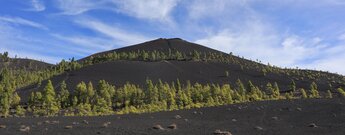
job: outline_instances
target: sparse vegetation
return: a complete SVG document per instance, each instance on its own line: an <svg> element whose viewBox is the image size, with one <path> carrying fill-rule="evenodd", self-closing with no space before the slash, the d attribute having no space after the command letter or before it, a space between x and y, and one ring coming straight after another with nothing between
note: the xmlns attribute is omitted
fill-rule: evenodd
<svg viewBox="0 0 345 135"><path fill-rule="evenodd" d="M333 98L333 95L331 91L329 90L327 90L327 98Z"/></svg>
<svg viewBox="0 0 345 135"><path fill-rule="evenodd" d="M306 89L301 88L300 90L302 95L302 98L308 98L308 96L305 90Z"/></svg>
<svg viewBox="0 0 345 135"><path fill-rule="evenodd" d="M144 88L128 83L122 86L116 88L103 80L99 81L96 89L93 88L93 84L90 82L87 84L81 81L70 95L63 81L61 84L61 91L56 95L52 82L48 81L42 92L31 93L29 100L29 108L26 110L17 104L12 99L10 106L17 106L16 113L19 116L23 116L26 111L31 112L36 115L47 116L52 116L57 115L60 110L63 112L62 115L71 116L85 116L117 114L138 113L164 111L195 108L211 106L216 106L229 104L265 100L273 100L282 99L280 96L278 83L274 83L274 87L269 82L266 87L268 94L261 90L250 81L249 80L246 88L240 79L237 80L236 87L232 88L229 84L220 85L216 84L210 84L202 85L198 83L192 84L190 82L184 83L187 85L182 85L179 80L170 84L159 80L157 84L150 80L146 79L146 85ZM295 98L292 91L288 93L285 93L285 98L290 100ZM321 97L317 94L314 94L312 89L310 98L316 98ZM2 115L7 115L9 114L8 110L3 109ZM311 87L315 92L316 87L316 83L312 83Z"/></svg>
<svg viewBox="0 0 345 135"><path fill-rule="evenodd" d="M225 71L225 77L229 77L229 71Z"/></svg>
<svg viewBox="0 0 345 135"><path fill-rule="evenodd" d="M312 82L311 86L310 84L310 93L309 97L312 98L319 98L320 96L318 91L317 86L315 82Z"/></svg>
<svg viewBox="0 0 345 135"><path fill-rule="evenodd" d="M338 88L337 90L344 98L345 96L345 92L342 88Z"/></svg>

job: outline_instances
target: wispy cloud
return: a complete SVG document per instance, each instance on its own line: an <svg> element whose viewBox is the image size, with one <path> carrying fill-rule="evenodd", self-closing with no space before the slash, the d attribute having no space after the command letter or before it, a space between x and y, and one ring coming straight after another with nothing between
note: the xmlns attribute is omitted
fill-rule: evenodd
<svg viewBox="0 0 345 135"><path fill-rule="evenodd" d="M145 1L131 0L113 0L113 2L119 6L119 7L118 11L135 17L145 19L149 19L165 21L169 21L171 18L170 14L171 12L178 3L178 0L149 0Z"/></svg>
<svg viewBox="0 0 345 135"><path fill-rule="evenodd" d="M246 8L246 0L215 0L211 1L199 0L192 0L185 3L191 6L186 6L186 7L188 11L189 18L194 19L199 19L211 17L214 18L221 17L225 15L227 16L231 16L235 14L235 13L239 13L238 11L248 10L244 8Z"/></svg>
<svg viewBox="0 0 345 135"><path fill-rule="evenodd" d="M3 23L0 20L0 39L1 43L0 48L1 51L8 51L11 57L18 56L16 57L24 58L28 58L45 61L45 62L54 63L60 61L60 57L53 56L50 54L38 53L37 51L40 47L35 46L32 44L40 44L37 41L24 38L21 31L8 25ZM46 53L50 51L45 48Z"/></svg>
<svg viewBox="0 0 345 135"><path fill-rule="evenodd" d="M300 65L305 68L321 70L325 71L329 71L339 73L345 75L345 53L345 44L343 43L335 45L326 49L320 50L320 55L322 55L322 57L308 63L301 63Z"/></svg>
<svg viewBox="0 0 345 135"><path fill-rule="evenodd" d="M112 26L108 24L106 24L96 20L89 19L87 20L83 20L75 21L79 24L86 28L90 29L106 36L117 42L117 43L121 45L125 45L134 44L146 41L153 38L150 38L134 32L129 32L129 30L122 30L122 29L115 26Z"/></svg>
<svg viewBox="0 0 345 135"><path fill-rule="evenodd" d="M83 50L83 52L91 53L95 53L97 51L102 51L112 49L114 45L113 46L114 42L112 40L108 39L99 38L83 36L68 36L56 34L52 34L52 36L57 38L58 39L71 43L77 46Z"/></svg>
<svg viewBox="0 0 345 135"><path fill-rule="evenodd" d="M96 9L103 9L104 7L105 6L101 4L106 0L96 0L98 1L92 0L57 0L56 3L57 3L57 7L61 10L62 10L62 14L69 15L76 15L81 14L88 11Z"/></svg>
<svg viewBox="0 0 345 135"><path fill-rule="evenodd" d="M17 17L0 16L0 21L5 22L12 24L16 24L28 26L37 28L46 30L48 29L47 27L43 25L32 21Z"/></svg>
<svg viewBox="0 0 345 135"><path fill-rule="evenodd" d="M132 0L100 0L96 1L90 0L58 0L57 4L59 9L62 10L62 13L68 15L77 15L82 14L88 11L98 9L107 10L115 12L119 12L136 18L154 20L165 21L170 22L170 14L171 12L177 4L179 0L148 0L144 1Z"/></svg>
<svg viewBox="0 0 345 135"><path fill-rule="evenodd" d="M31 0L32 9L30 10L39 12L41 11L44 11L46 8L43 2L39 0Z"/></svg>

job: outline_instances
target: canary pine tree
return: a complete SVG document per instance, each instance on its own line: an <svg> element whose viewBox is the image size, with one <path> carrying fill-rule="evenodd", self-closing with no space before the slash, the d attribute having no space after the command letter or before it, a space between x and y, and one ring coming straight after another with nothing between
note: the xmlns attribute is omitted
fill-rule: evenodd
<svg viewBox="0 0 345 135"><path fill-rule="evenodd" d="M45 110L45 114L49 116L55 115L59 110L59 105L58 107L57 101L55 97L56 95L55 96L55 91L52 83L49 79L48 82L43 91L43 109Z"/></svg>

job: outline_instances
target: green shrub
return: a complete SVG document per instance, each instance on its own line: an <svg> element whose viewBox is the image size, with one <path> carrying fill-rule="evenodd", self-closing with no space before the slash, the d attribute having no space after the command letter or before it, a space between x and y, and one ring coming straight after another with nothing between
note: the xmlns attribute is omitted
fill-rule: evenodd
<svg viewBox="0 0 345 135"><path fill-rule="evenodd" d="M332 92L329 90L327 90L327 94L326 98L333 98Z"/></svg>
<svg viewBox="0 0 345 135"><path fill-rule="evenodd" d="M229 77L229 71L225 71L225 77Z"/></svg>
<svg viewBox="0 0 345 135"><path fill-rule="evenodd" d="M301 92L302 98L308 98L307 94L305 90L306 89L301 88L300 90Z"/></svg>
<svg viewBox="0 0 345 135"><path fill-rule="evenodd" d="M345 96L345 92L342 88L338 88L337 90L344 98Z"/></svg>
<svg viewBox="0 0 345 135"><path fill-rule="evenodd" d="M16 108L16 115L19 116L25 116L26 111L22 106L18 105Z"/></svg>

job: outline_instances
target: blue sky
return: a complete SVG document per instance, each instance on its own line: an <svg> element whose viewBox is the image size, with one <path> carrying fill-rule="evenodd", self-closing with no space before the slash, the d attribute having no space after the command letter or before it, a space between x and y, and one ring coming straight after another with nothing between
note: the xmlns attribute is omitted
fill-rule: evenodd
<svg viewBox="0 0 345 135"><path fill-rule="evenodd" d="M9 51L11 56L26 57L53 63L58 62L62 59L67 59L72 57L81 58L97 52L130 45L162 37L166 38L177 37L193 42L199 43L215 49L233 53L254 60L258 59L263 62L283 67L295 67L322 70L345 74L345 0L339 0L226 0L116 0L0 0L0 52Z"/></svg>

